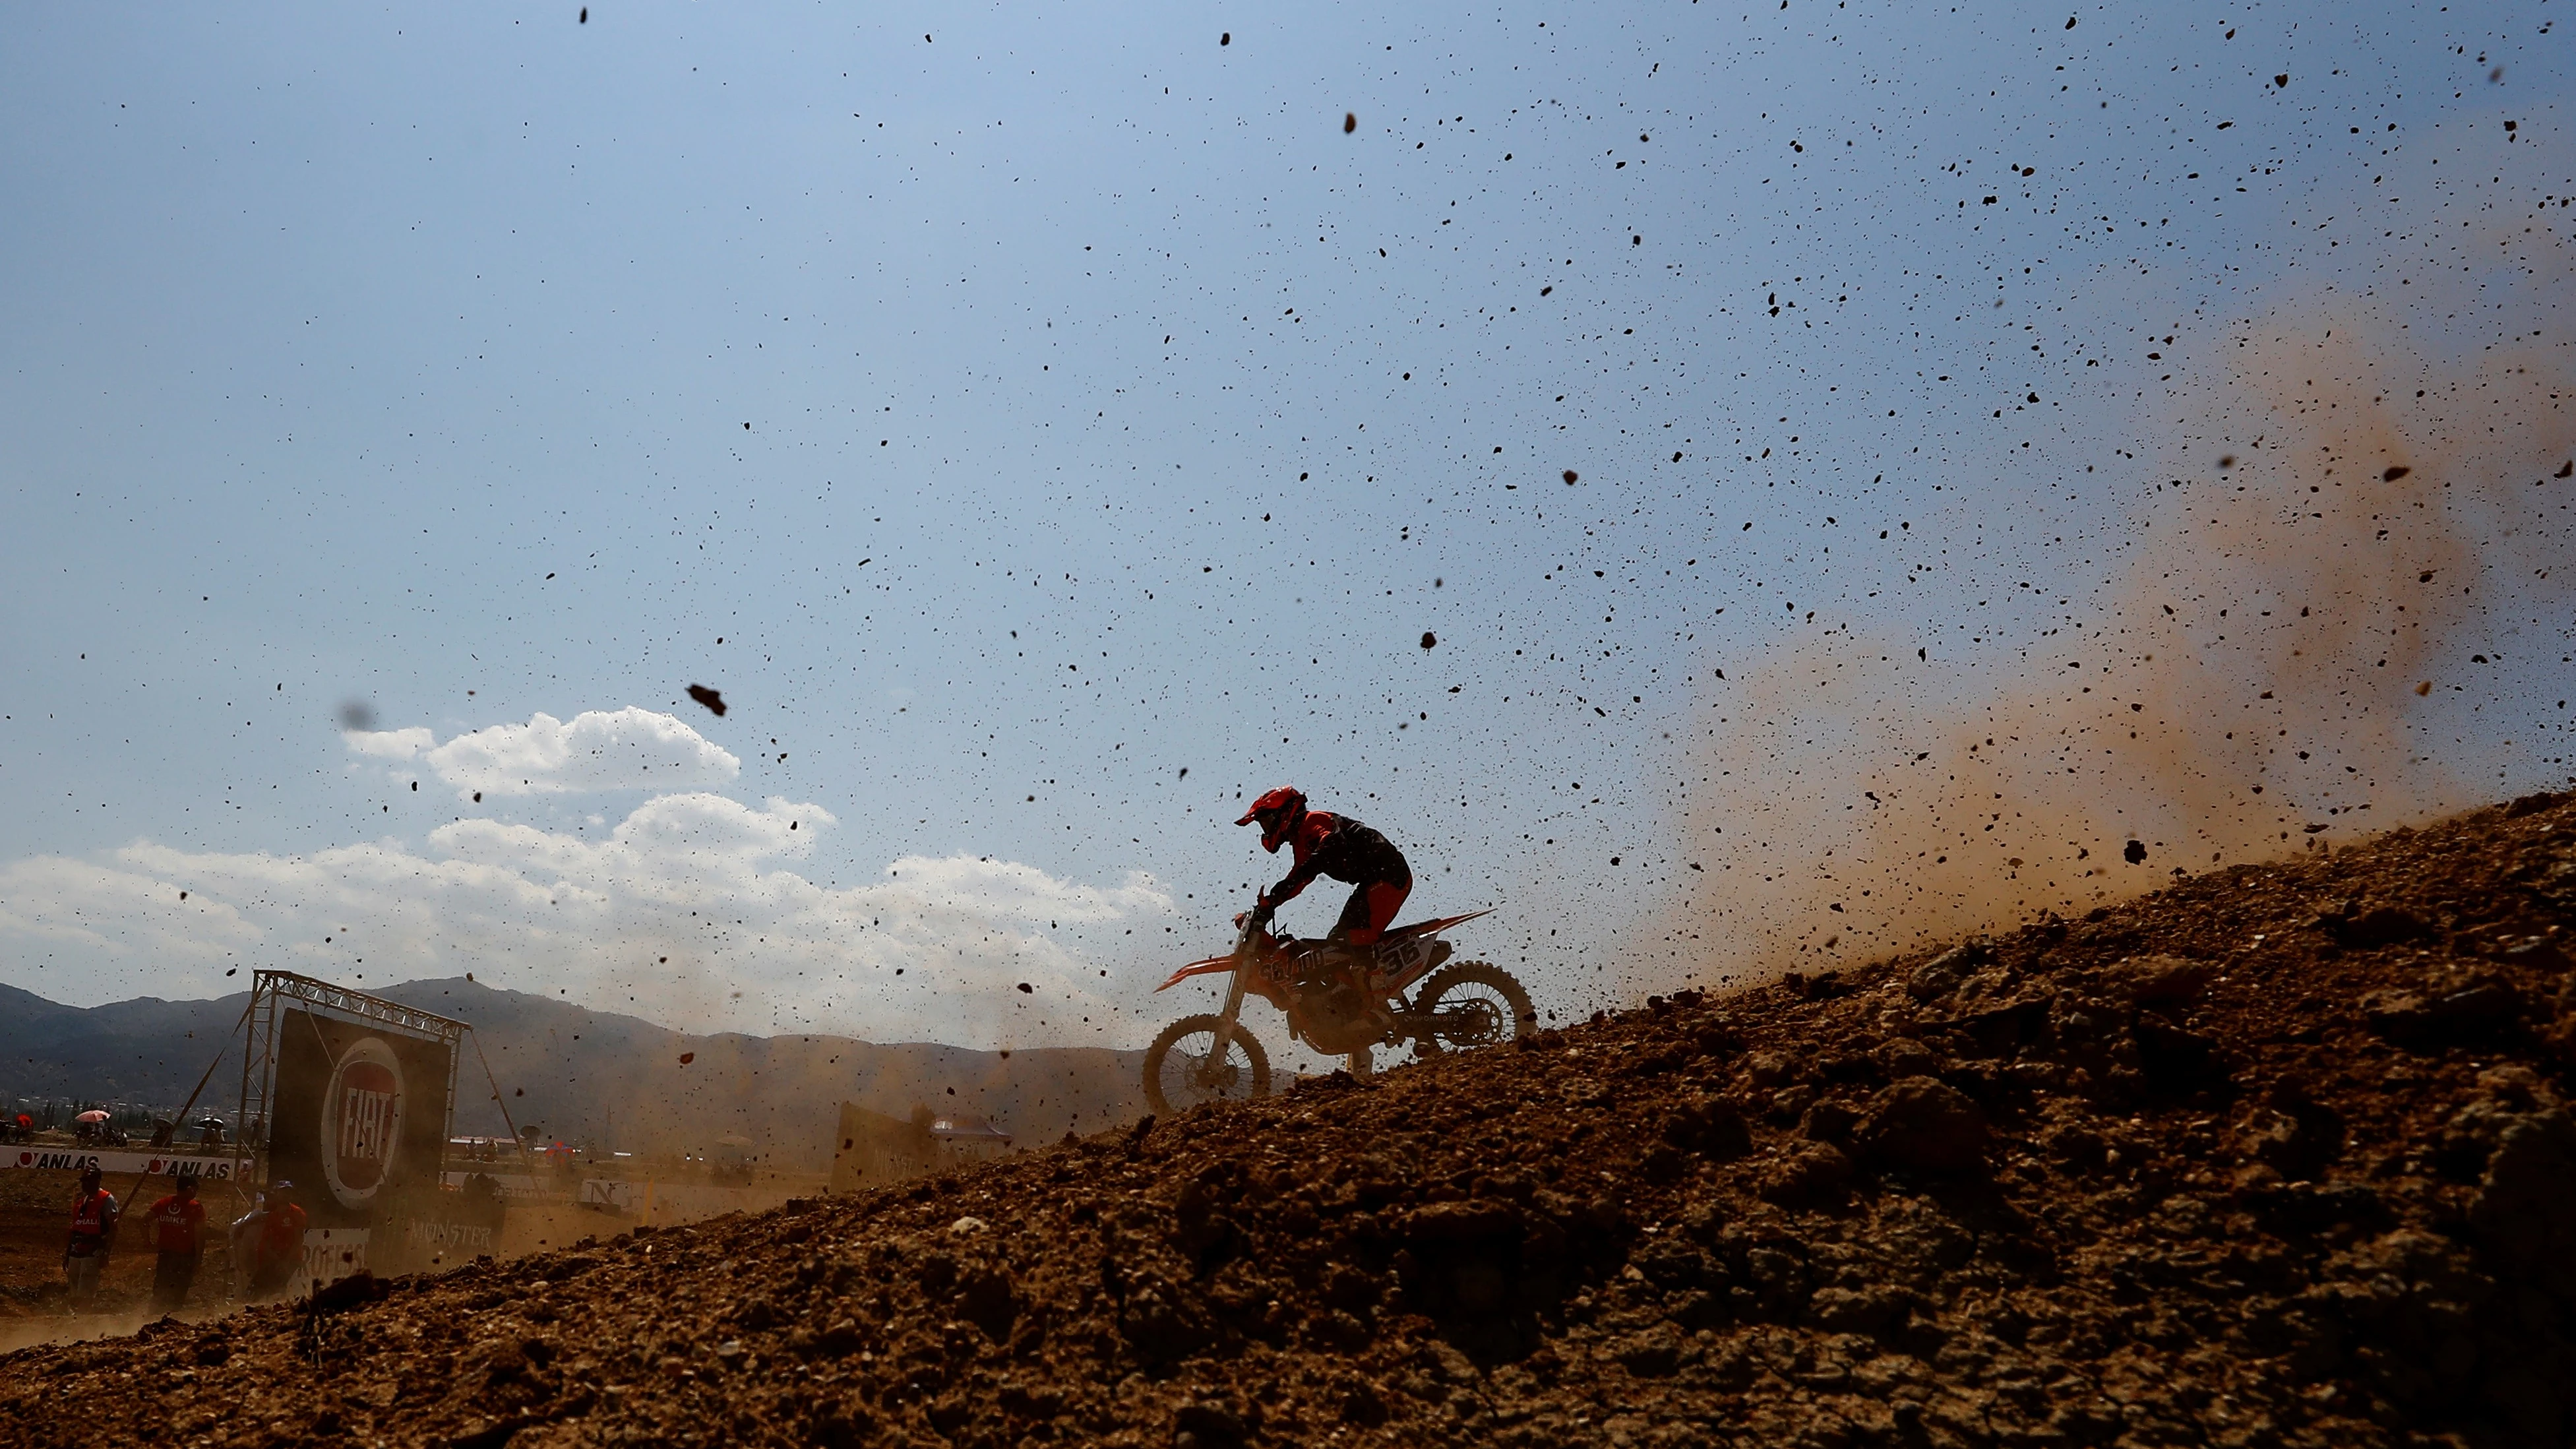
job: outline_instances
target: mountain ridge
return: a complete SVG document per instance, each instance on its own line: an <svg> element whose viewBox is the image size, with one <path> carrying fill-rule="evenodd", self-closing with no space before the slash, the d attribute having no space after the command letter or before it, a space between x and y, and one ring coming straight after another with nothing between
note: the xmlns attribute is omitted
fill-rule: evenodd
<svg viewBox="0 0 2576 1449"><path fill-rule="evenodd" d="M1112 1125L1140 1113L1140 1054L1093 1047L988 1051L929 1042L880 1043L831 1034L688 1033L639 1017L484 984L468 976L407 981L370 994L465 1021L473 1028L456 1063L453 1132L499 1136L524 1127L598 1150L656 1153L702 1151L721 1136L746 1136L770 1166L815 1171L828 1164L838 1105L843 1099L896 1116L918 1102L969 1107L1029 1143ZM192 1001L143 996L91 1007L66 1006L20 987L0 985L0 1087L12 1096L141 1101L163 1109L178 1106L206 1073L198 1110L233 1111L240 1093L240 1024L250 992Z"/></svg>

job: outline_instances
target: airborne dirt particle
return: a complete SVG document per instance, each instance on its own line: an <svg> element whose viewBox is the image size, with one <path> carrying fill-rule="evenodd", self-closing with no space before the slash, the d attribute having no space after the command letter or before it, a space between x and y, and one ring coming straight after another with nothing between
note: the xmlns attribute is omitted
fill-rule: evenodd
<svg viewBox="0 0 2576 1449"><path fill-rule="evenodd" d="M1564 483L1570 486L1576 484L1579 476L1577 471L1569 468L1563 471L1562 476Z"/></svg>
<svg viewBox="0 0 2576 1449"><path fill-rule="evenodd" d="M1430 650L1436 646L1437 641L1434 633L1427 631L1420 638L1419 647L1425 650Z"/></svg>
<svg viewBox="0 0 2576 1449"><path fill-rule="evenodd" d="M2147 858L2147 849L2141 841L2131 838L2123 848L2123 857L2128 863L2135 864L2141 863Z"/></svg>
<svg viewBox="0 0 2576 1449"><path fill-rule="evenodd" d="M692 683L687 689L688 696L721 718L727 711L727 706L719 690Z"/></svg>
<svg viewBox="0 0 2576 1449"><path fill-rule="evenodd" d="M690 1064L694 1061L694 1052L685 1052L679 1055L678 1059L679 1065L686 1066Z"/></svg>
<svg viewBox="0 0 2576 1449"><path fill-rule="evenodd" d="M1342 128L1346 135L1355 132L1357 126L1356 113L1346 113Z"/></svg>

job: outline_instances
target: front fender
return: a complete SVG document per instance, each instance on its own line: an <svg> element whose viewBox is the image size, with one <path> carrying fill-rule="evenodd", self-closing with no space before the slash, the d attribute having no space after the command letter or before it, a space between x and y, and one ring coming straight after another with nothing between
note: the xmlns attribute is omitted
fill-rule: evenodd
<svg viewBox="0 0 2576 1449"><path fill-rule="evenodd" d="M1158 993L1190 977L1228 971L1233 967L1234 958L1230 955L1193 962L1180 969L1155 989Z"/></svg>

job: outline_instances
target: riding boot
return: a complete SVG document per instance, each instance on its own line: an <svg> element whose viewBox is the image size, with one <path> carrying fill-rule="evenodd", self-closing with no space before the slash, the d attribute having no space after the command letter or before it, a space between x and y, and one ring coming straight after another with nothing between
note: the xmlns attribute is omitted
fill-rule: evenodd
<svg viewBox="0 0 2576 1449"><path fill-rule="evenodd" d="M1396 1030L1396 1020L1389 1012L1381 995L1370 987L1375 953L1365 948L1352 948L1345 946L1345 960L1348 977L1368 1020L1384 1036L1393 1037Z"/></svg>

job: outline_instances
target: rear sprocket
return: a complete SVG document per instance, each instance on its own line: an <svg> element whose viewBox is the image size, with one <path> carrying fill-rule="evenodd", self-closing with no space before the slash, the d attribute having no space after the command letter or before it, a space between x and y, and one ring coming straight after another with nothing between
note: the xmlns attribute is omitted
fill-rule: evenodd
<svg viewBox="0 0 2576 1449"><path fill-rule="evenodd" d="M1537 1029L1536 1014L1525 989L1512 975L1489 962L1469 961L1446 965L1426 980L1416 994L1409 1013L1419 1055L1492 1046L1532 1035Z"/></svg>

